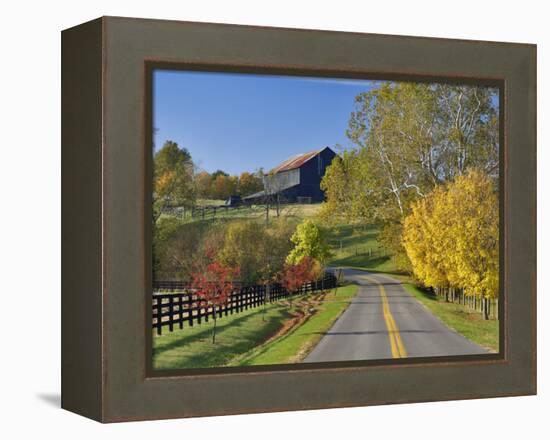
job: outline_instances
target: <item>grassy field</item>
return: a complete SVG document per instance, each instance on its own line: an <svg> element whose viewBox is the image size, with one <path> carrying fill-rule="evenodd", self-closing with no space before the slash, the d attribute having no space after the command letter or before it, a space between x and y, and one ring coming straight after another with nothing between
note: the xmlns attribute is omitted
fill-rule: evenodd
<svg viewBox="0 0 550 440"><path fill-rule="evenodd" d="M399 274L391 258L381 246L377 243L378 227L371 225L338 225L329 229L328 238L332 254L331 259L326 263L330 266L338 267L339 266L357 268L368 270L374 272L381 272L391 274Z"/></svg>
<svg viewBox="0 0 550 440"><path fill-rule="evenodd" d="M220 200L198 200L194 216L191 216L191 211L188 211L184 216L181 214L176 216L182 223L245 220L252 220L265 221L266 217L266 207L262 205L245 205L229 208L224 208L224 201ZM316 216L322 204L282 204L279 209L279 215L297 223L306 218L312 218ZM271 205L269 212L269 219L273 219L277 218L277 209ZM162 216L167 217L174 216L174 214L163 213Z"/></svg>
<svg viewBox="0 0 550 440"><path fill-rule="evenodd" d="M489 349L494 352L498 352L499 340L499 326L497 320L484 320L479 312L472 311L459 304L448 303L424 291L412 284L407 283L403 287L409 292L448 326L479 345Z"/></svg>
<svg viewBox="0 0 550 440"><path fill-rule="evenodd" d="M215 344L212 343L213 321L169 333L167 329L162 336L154 336L153 341L154 369L176 369L287 363L300 361L330 327L356 293L357 286L340 287L335 295L333 291L327 293L294 298L290 301L275 303L267 306L264 321L262 307L219 319ZM296 327L291 327L289 323L294 323Z"/></svg>
<svg viewBox="0 0 550 440"><path fill-rule="evenodd" d="M224 366L230 363L235 357L243 354L262 343L277 332L285 322L292 318L292 310L282 304L272 304L266 307L265 322L263 318L263 308L259 307L233 315L219 319L217 325L216 344L212 343L213 320L172 332L165 331L161 336L153 336L153 363L155 369L202 368Z"/></svg>
<svg viewBox="0 0 550 440"><path fill-rule="evenodd" d="M315 312L300 325L288 332L234 360L231 365L256 365L296 363L301 361L315 346L349 304L357 292L357 285L350 285L339 288L336 292L331 291L325 295L318 302L312 301L311 306L315 308Z"/></svg>

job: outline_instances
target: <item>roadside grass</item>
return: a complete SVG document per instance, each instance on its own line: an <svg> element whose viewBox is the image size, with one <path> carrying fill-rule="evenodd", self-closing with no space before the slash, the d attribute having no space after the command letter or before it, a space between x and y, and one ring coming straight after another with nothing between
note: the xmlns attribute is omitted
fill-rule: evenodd
<svg viewBox="0 0 550 440"><path fill-rule="evenodd" d="M300 362L322 337L338 317L347 307L357 290L357 286L350 285L338 288L336 295L333 290L327 292L319 302L311 297L296 297L291 300L267 305L265 312L265 322L262 317L264 311L262 306L230 316L218 319L216 338L216 343L212 343L213 319L195 326L168 332L168 328L164 325L162 336L153 336L153 368L158 369L184 369L228 366L274 364ZM299 313L316 306L315 314L277 338L277 333Z"/></svg>
<svg viewBox="0 0 550 440"><path fill-rule="evenodd" d="M478 312L472 311L462 305L443 301L414 285L410 274L398 270L393 262L392 258L379 247L376 239L378 228L372 225L337 225L330 231L330 243L333 256L327 264L334 267L346 267L376 273L387 274L402 282L406 290L410 293L448 326L479 345L487 348L492 351L498 351L499 341L499 331L498 320L484 320Z"/></svg>
<svg viewBox="0 0 550 440"><path fill-rule="evenodd" d="M292 309L279 303L273 303L266 307L264 322L262 318L263 310L261 306L226 317L219 318L217 324L216 343L212 343L213 320L191 327L185 327L169 333L166 325L163 329L163 334L159 336L153 335L153 368L158 369L176 369L203 368L224 366L230 363L235 357L247 352L262 343L277 332L288 319L292 318Z"/></svg>
<svg viewBox="0 0 550 440"><path fill-rule="evenodd" d="M489 349L493 352L498 352L499 348L499 324L498 320L484 320L479 312L472 311L459 304L448 303L410 283L406 283L402 286L425 306L435 315L448 326L472 341L483 347Z"/></svg>
<svg viewBox="0 0 550 440"><path fill-rule="evenodd" d="M266 365L296 363L301 362L314 347L348 306L350 302L356 294L358 288L355 284L339 287L336 293L331 289L315 306L316 312L302 323L281 336L260 346L253 349L244 355L233 360L231 365Z"/></svg>

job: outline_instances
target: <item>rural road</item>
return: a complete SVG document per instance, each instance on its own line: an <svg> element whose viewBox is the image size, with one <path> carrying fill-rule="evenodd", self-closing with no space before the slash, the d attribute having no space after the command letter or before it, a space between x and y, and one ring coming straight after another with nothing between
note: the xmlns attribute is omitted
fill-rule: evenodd
<svg viewBox="0 0 550 440"><path fill-rule="evenodd" d="M303 362L321 362L347 360L361 360L409 357L421 357L444 356L487 353L486 350L447 327L427 309L405 290L399 281L385 275L374 274L352 269L344 269L345 279L359 284L359 290L349 306Z"/></svg>

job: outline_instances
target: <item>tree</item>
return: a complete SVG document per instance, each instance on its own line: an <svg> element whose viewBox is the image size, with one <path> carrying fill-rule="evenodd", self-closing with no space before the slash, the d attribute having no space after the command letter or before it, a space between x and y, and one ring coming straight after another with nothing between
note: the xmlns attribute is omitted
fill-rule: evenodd
<svg viewBox="0 0 550 440"><path fill-rule="evenodd" d="M290 238L295 229L290 223L282 219L277 222L273 222L269 227L255 221L230 222L225 229L220 241L220 246L217 255L218 260L227 266L239 268L241 281L247 284L266 283L272 282L283 268L285 263L285 259L292 247Z"/></svg>
<svg viewBox="0 0 550 440"><path fill-rule="evenodd" d="M425 285L440 288L449 286L448 271L443 257L449 252L443 240L448 232L445 227L441 225L447 223L447 215L436 219L435 212L435 206L444 202L444 194L442 188L437 188L427 197L418 201L413 207L411 214L404 220L403 243L412 266L413 272L417 279Z"/></svg>
<svg viewBox="0 0 550 440"><path fill-rule="evenodd" d="M290 239L295 230L295 226L282 217L271 222L267 229L267 239L264 248L264 265L262 269L262 280L266 285L266 295L264 303L263 320L265 320L266 305L271 293L271 284L279 279L285 268L286 257L293 247L293 244Z"/></svg>
<svg viewBox="0 0 550 440"><path fill-rule="evenodd" d="M294 243L294 247L288 255L285 261L289 264L294 265L298 263L305 257L310 257L324 264L331 254L326 239L324 230L308 219L298 225L295 232L290 239Z"/></svg>
<svg viewBox="0 0 550 440"><path fill-rule="evenodd" d="M185 148L180 148L176 142L168 140L163 145L161 149L154 155L154 171L155 175L161 175L168 171L176 170L187 165L192 164L192 159L189 151Z"/></svg>
<svg viewBox="0 0 550 440"><path fill-rule="evenodd" d="M158 219L162 211L169 207L188 207L194 205L196 198L196 193L193 176L194 172L194 166L189 152L184 148L180 149L176 143L168 140L154 156L153 208L155 221Z"/></svg>
<svg viewBox="0 0 550 440"><path fill-rule="evenodd" d="M156 223L153 232L153 245L154 279L175 279L189 280L196 268L197 259L197 255L200 255L202 243L206 235L206 225L200 222L192 222L182 223L178 218L171 216L167 216L159 219Z"/></svg>
<svg viewBox="0 0 550 440"><path fill-rule="evenodd" d="M237 176L229 176L225 174L219 174L215 177L212 175L214 178L212 186L212 196L216 199L226 199L230 196L236 193L238 180Z"/></svg>
<svg viewBox="0 0 550 440"><path fill-rule="evenodd" d="M275 280L277 276L284 268L288 254L290 253L294 245L291 239L296 230L296 226L284 217L273 220L267 229L267 237L264 260L266 264L263 270L264 278L265 282L271 282Z"/></svg>
<svg viewBox="0 0 550 440"><path fill-rule="evenodd" d="M239 177L238 187L238 191L239 195L243 196L247 196L263 190L263 183L261 178L254 174L247 172L243 172Z"/></svg>
<svg viewBox="0 0 550 440"><path fill-rule="evenodd" d="M387 213L392 219L407 216L410 204L431 190L435 185L451 181L473 167L492 175L498 167L498 124L494 123L498 111L493 102L497 90L485 87L411 83L388 83L356 97L356 108L351 117L347 135L365 154L359 157L365 161L366 170L377 183L376 187L386 196Z"/></svg>
<svg viewBox="0 0 550 440"><path fill-rule="evenodd" d="M322 183L326 198L321 212L324 219L334 221L341 219L381 224L381 239L403 269L408 266L407 256L401 245L400 235L403 219L410 214L412 205L432 191L436 186L451 182L471 168L477 168L492 177L498 177L499 149L497 91L488 87L462 86L444 84L394 83L383 84L357 96L355 100L355 108L350 118L347 135L354 145L353 149L344 153L328 167Z"/></svg>
<svg viewBox="0 0 550 440"><path fill-rule="evenodd" d="M218 176L222 176L227 177L229 176L229 174L223 171L218 169L211 174L212 178L212 179L216 179Z"/></svg>
<svg viewBox="0 0 550 440"><path fill-rule="evenodd" d="M205 271L201 271L195 274L192 284L199 299L200 306L208 308L211 306L213 310L213 315L214 323L212 337L212 343L215 343L217 323L217 308L226 304L229 297L233 290L232 280L238 275L238 270L223 265L217 261L213 261L207 266Z"/></svg>
<svg viewBox="0 0 550 440"><path fill-rule="evenodd" d="M215 259L226 267L237 268L240 276L240 280L245 284L267 284L267 289L264 304L264 316L265 308L269 294L269 287L272 283L284 269L285 259L292 247L290 238L295 229L290 223L282 219L267 227L262 223L251 221L230 222L218 237L218 246Z"/></svg>
<svg viewBox="0 0 550 440"><path fill-rule="evenodd" d="M413 205L411 214L404 221L403 241L415 275L423 284L437 288L462 288L467 295L474 295L482 299L484 317L488 319L487 299L497 297L499 281L498 273L499 263L499 226L497 190L494 180L483 171L472 169L464 175L456 177L455 181L444 186L437 188L425 198Z"/></svg>
<svg viewBox="0 0 550 440"><path fill-rule="evenodd" d="M254 221L243 221L239 222L233 222L228 225L225 231L225 235L218 254L218 259L225 265L232 267L238 267L240 271L241 281L247 284L256 284L265 277L266 256L269 252L269 241L265 226Z"/></svg>
<svg viewBox="0 0 550 440"><path fill-rule="evenodd" d="M282 279L281 281L286 290L291 293L299 290L307 282L314 280L317 274L315 272L319 266L315 259L305 255L299 262L293 263L287 263L282 273Z"/></svg>
<svg viewBox="0 0 550 440"><path fill-rule="evenodd" d="M381 225L377 240L380 246L386 250L390 255L396 268L402 271L410 272L412 268L403 245L402 233L403 235L403 225L401 221L388 221Z"/></svg>
<svg viewBox="0 0 550 440"><path fill-rule="evenodd" d="M195 176L196 188L198 197L204 199L208 199L212 197L212 185L213 179L211 175L206 171L202 171Z"/></svg>

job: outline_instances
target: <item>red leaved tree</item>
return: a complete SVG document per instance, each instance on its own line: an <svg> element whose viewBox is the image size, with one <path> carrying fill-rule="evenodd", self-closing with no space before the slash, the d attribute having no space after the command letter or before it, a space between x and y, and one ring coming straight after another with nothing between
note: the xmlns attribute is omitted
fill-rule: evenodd
<svg viewBox="0 0 550 440"><path fill-rule="evenodd" d="M313 272L317 266L315 260L309 256L305 256L296 264L287 264L283 270L282 281L283 286L290 292L296 291L302 287L304 283L311 281L315 278L315 274Z"/></svg>
<svg viewBox="0 0 550 440"><path fill-rule="evenodd" d="M229 297L233 290L232 281L239 275L239 270L223 265L215 260L207 265L205 269L195 274L192 281L193 287L196 291L196 294L199 298L200 307L213 308L213 312L214 324L212 338L212 343L215 343L217 320L217 308L227 303Z"/></svg>

